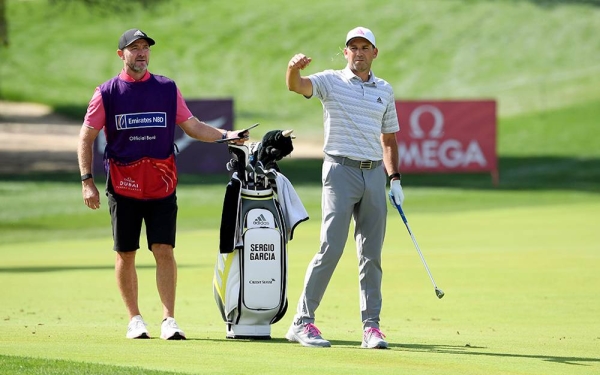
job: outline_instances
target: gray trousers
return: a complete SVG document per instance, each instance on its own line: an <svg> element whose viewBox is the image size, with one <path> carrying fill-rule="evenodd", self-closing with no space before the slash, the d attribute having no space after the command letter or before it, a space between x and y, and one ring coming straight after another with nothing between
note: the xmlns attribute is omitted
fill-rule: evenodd
<svg viewBox="0 0 600 375"><path fill-rule="evenodd" d="M322 169L322 219L320 245L320 250L311 261L306 272L303 291L298 304L295 320L301 320L306 323L314 323L316 310L320 303L330 280L343 252L349 232L350 220L354 219L355 228L354 235L357 250L360 291L360 306L363 328L372 327L379 328L380 313L382 304L381 286L382 278L381 255L385 233L387 209L386 186L386 177L382 166L371 169L361 169L332 162L325 160Z"/></svg>

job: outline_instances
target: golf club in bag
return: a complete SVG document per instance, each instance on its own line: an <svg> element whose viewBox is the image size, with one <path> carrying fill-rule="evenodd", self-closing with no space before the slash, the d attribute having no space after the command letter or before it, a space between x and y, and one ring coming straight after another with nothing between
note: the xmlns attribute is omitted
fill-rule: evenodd
<svg viewBox="0 0 600 375"><path fill-rule="evenodd" d="M221 221L219 252L214 272L213 285L214 297L226 326L226 339L271 339L271 325L279 321L285 314L288 306L287 295L287 242L292 239L295 226L309 217L289 182L280 172L276 162L293 151L291 131L271 131L264 136L261 142L248 146L229 143L228 150L233 157L226 166L233 173L226 190Z"/></svg>
<svg viewBox="0 0 600 375"><path fill-rule="evenodd" d="M444 297L445 293L440 289L437 286L435 282L427 264L416 240L411 230L407 220L403 211L400 204L396 202L392 194L390 192L390 198L396 207L406 227L414 245L419 255L432 283L433 284L436 296L440 299Z"/></svg>

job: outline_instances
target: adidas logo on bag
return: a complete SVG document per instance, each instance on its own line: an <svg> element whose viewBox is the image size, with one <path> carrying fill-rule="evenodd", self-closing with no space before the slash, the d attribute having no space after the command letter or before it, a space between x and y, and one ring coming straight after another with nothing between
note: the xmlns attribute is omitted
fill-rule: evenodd
<svg viewBox="0 0 600 375"><path fill-rule="evenodd" d="M269 226L270 223L267 220L263 214L260 214L253 222L253 224L259 226Z"/></svg>

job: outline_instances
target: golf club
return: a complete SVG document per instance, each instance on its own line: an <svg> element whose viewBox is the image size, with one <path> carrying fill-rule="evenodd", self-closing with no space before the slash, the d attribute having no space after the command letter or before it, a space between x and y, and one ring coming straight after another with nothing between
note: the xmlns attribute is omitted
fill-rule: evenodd
<svg viewBox="0 0 600 375"><path fill-rule="evenodd" d="M407 220L403 211L401 207L395 200L392 194L390 192L390 198L396 207L399 212L402 219L409 233L417 251L427 272L432 283L434 287L436 296L440 299L444 297L444 292L440 289L437 286L430 271L426 262L422 254L418 244L411 230Z"/></svg>

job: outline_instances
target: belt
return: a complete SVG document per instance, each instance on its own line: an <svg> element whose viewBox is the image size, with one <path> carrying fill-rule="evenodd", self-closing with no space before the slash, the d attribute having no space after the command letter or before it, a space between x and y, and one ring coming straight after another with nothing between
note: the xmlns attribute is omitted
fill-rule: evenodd
<svg viewBox="0 0 600 375"><path fill-rule="evenodd" d="M373 169L380 166L383 162L380 160L375 161L367 160L362 161L358 160L354 160L346 157L330 155L325 153L324 160L327 161L332 162L344 165L361 169Z"/></svg>

